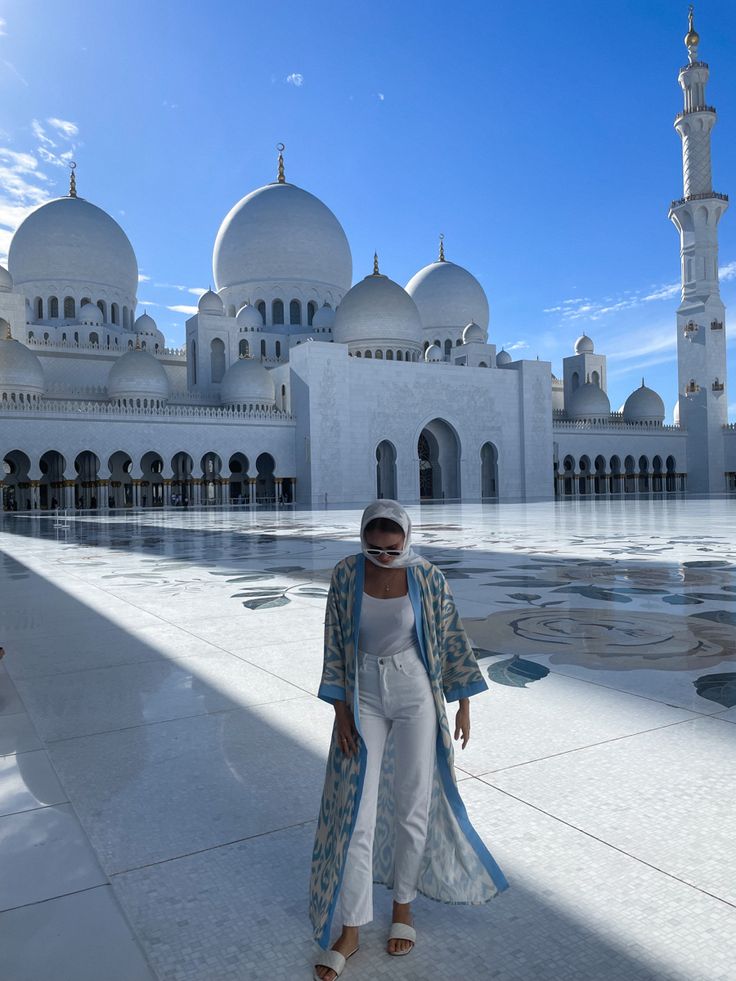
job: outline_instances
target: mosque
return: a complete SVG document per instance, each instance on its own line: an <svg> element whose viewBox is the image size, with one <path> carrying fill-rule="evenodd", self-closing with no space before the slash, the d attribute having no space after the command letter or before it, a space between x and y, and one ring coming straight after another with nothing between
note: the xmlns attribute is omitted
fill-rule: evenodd
<svg viewBox="0 0 736 981"><path fill-rule="evenodd" d="M527 501L569 497L613 498L725 492L736 489L736 430L727 423L725 311L719 294L717 226L729 200L712 189L710 140L717 113L705 100L709 66L700 60L692 15L685 40L689 62L678 72L685 105L674 121L683 148L683 195L668 211L681 237L682 299L676 315L679 399L672 424L666 424L663 400L642 382L618 411L610 411L605 357L587 336L579 337L558 379L547 361L515 359L489 340L489 304L482 286L470 272L446 258L442 240L437 259L420 269L403 287L381 272L377 256L370 274L354 283L350 245L338 220L324 203L286 179L281 145L276 180L245 195L223 219L212 254L215 289L200 296L197 313L186 322L186 347L172 350L147 312L136 318L138 271L135 251L114 218L77 194L74 169L68 195L42 204L20 224L10 244L8 270L0 266L0 481L4 509L163 507L174 505L290 503L306 506L362 503L375 496L414 501Z"/></svg>

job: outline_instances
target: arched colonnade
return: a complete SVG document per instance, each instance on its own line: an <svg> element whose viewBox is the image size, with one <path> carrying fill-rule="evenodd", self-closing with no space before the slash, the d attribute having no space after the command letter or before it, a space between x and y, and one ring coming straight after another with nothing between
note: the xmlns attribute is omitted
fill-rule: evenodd
<svg viewBox="0 0 736 981"><path fill-rule="evenodd" d="M579 457L567 454L553 470L554 491L557 498L615 496L629 495L633 496L682 493L686 490L687 473L678 470L675 455L658 455L650 457L643 455L614 455L608 458L600 454L593 458L585 454Z"/></svg>
<svg viewBox="0 0 736 981"><path fill-rule="evenodd" d="M183 450L168 458L153 449L139 456L119 449L103 460L92 450L84 450L70 460L57 450L49 450L33 462L23 450L15 449L5 455L0 472L3 510L52 510L57 508L103 510L114 508L159 508L175 506L289 504L294 502L296 477L278 474L277 461L271 453L263 452L252 459L242 452L221 455L213 450L196 457Z"/></svg>

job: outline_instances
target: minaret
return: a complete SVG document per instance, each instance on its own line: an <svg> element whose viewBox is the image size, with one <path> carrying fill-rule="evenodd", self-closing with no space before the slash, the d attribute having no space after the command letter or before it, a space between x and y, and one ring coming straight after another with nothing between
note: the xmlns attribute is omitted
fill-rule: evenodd
<svg viewBox="0 0 736 981"><path fill-rule="evenodd" d="M680 233L682 298L677 315L678 385L680 424L688 432L688 490L697 493L725 493L724 425L727 421L725 310L720 296L718 273L718 223L728 206L728 197L712 190L710 139L716 119L716 109L706 104L705 89L709 76L708 64L698 60L699 37L693 26L693 9L691 5L689 15L689 28L684 40L688 53L688 64L681 68L678 78L684 97L684 110L677 115L674 125L682 140L684 197L671 203L669 216Z"/></svg>

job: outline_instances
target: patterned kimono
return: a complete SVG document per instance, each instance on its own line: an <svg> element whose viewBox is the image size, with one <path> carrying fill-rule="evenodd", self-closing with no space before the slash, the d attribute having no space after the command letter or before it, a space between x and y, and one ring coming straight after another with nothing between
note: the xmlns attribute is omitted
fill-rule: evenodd
<svg viewBox="0 0 736 981"><path fill-rule="evenodd" d="M469 821L456 784L453 762L453 746L444 703L476 694L487 689L442 571L424 559L420 564L407 567L408 590L414 613L421 654L431 682L438 722L437 748L427 840L417 888L424 895L448 904L483 904L508 887L507 880ZM358 755L346 755L340 748L333 728L311 866L310 912L315 938L321 947L327 949L349 846L361 798L367 754L361 737ZM366 558L360 554L347 557L334 568L326 608L324 666L318 696L330 703L343 699L352 707L356 729L361 734L356 663ZM395 825L393 789L395 755L392 734L388 736L382 764L373 857L373 881L393 887Z"/></svg>

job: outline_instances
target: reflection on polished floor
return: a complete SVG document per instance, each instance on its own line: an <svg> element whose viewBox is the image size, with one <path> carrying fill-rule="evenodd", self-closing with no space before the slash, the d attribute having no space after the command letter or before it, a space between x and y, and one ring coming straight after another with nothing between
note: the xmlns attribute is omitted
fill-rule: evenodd
<svg viewBox="0 0 736 981"><path fill-rule="evenodd" d="M0 740L0 973L13 981L228 981L309 979L312 944L306 909L310 854L333 711L316 699L326 587L335 561L357 549L358 510L314 512L144 512L106 517L5 514L0 523ZM736 526L730 501L680 500L488 506L440 506L411 509L418 549L445 570L491 689L472 701L473 737L465 752L457 752L458 775L470 816L512 885L485 908L446 907L420 898L415 907L419 941L411 956L397 962L383 952L391 895L377 891L377 915L345 971L345 978L609 981L732 981L736 976L736 808Z"/></svg>

